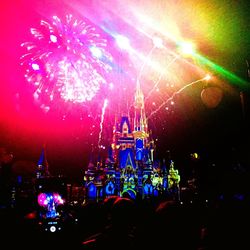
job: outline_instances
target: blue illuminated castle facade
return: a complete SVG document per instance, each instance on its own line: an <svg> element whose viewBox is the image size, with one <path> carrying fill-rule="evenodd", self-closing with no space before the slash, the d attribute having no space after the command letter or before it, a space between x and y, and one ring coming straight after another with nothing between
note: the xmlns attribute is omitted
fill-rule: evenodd
<svg viewBox="0 0 250 250"><path fill-rule="evenodd" d="M99 163L101 162L94 163L90 161L88 168L85 172L84 179L84 183L86 190L86 199L95 200L100 200L106 197L114 195L123 196L127 196L135 198L139 197L143 198L148 197L159 196L167 194L169 188L168 185L168 176L167 169L165 165L160 166L154 159L155 144L148 129L148 125L145 113L144 104L144 96L140 88L139 84L137 84L134 105L133 117L126 116L122 116L119 122L115 121L113 128L113 134L111 144L108 151L108 155L104 165Z"/></svg>

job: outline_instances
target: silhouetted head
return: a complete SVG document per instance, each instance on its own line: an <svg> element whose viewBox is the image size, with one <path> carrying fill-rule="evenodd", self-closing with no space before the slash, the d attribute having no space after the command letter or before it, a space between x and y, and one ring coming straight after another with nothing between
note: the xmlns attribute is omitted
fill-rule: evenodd
<svg viewBox="0 0 250 250"><path fill-rule="evenodd" d="M115 227L117 227L122 230L127 230L133 226L135 218L136 209L135 208L135 204L133 200L127 198L121 197L120 197L116 199L112 207L111 212L111 217L112 225Z"/></svg>

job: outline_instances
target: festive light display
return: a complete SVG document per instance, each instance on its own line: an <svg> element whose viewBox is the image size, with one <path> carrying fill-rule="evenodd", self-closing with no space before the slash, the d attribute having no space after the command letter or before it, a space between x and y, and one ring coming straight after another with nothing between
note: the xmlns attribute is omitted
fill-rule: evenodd
<svg viewBox="0 0 250 250"><path fill-rule="evenodd" d="M39 27L29 29L33 38L21 45L25 51L21 59L21 63L24 67L26 80L31 84L26 85L32 93L35 101L45 113L54 110L47 116L41 116L48 118L42 125L34 123L34 127L44 127L53 120L53 127L49 125L48 131L61 129L63 135L67 129L78 140L83 136L87 135L86 144L88 139L100 149L105 148L106 133L113 124L116 116L123 114L132 114L134 89L138 83L145 97L145 111L152 130L160 131L165 133L166 128L170 129L169 124L173 125L182 114L182 109L192 106L194 100L203 101L195 107L213 107L219 104L223 89L211 88L202 89L203 82L208 79L203 78L206 72L215 72L237 83L241 83L241 79L206 58L205 55L210 47L206 47L206 39L197 39L206 37L204 26L201 34L184 29L182 20L189 20L183 14L173 15L171 3L166 3L167 15L163 26L158 19L158 9L155 16L145 13L137 6L131 6L129 19L125 13L121 12L119 18L110 11L110 22L105 22L105 11L108 6L102 6L104 11L100 11L100 17L92 16L90 10L88 15L88 19L72 15L60 16L53 16L51 20L41 20ZM183 107L182 102L186 102L193 89L192 98ZM38 122L40 116L36 108L35 113ZM194 92L201 87L202 94ZM27 107L28 111L32 111L28 103ZM217 96L218 102L214 103ZM196 26L201 22L195 22ZM108 110L106 103L108 99ZM154 9L153 4L150 9ZM201 111L197 108L193 110Z"/></svg>
<svg viewBox="0 0 250 250"><path fill-rule="evenodd" d="M26 52L21 58L21 64L26 67L25 79L33 86L34 91L33 96L35 101L39 103L41 108L46 112L50 110L53 102L60 102L78 104L86 103L94 98L103 85L107 84L105 74L112 71L112 56L107 50L107 40L102 37L95 27L82 20L77 20L71 15L66 15L65 21L57 16L53 16L52 24L42 19L40 23L40 29L36 28L30 29L34 41L22 43L22 47L26 48Z"/></svg>

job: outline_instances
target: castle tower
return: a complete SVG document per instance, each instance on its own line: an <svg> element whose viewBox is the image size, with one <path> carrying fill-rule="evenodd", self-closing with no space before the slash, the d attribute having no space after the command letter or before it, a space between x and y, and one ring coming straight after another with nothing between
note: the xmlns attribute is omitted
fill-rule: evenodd
<svg viewBox="0 0 250 250"><path fill-rule="evenodd" d="M110 139L110 146L108 149L104 172L93 171L93 167L88 166L88 171L85 171L86 188L90 198L98 200L100 196L105 197L113 195L134 197L141 196L142 198L163 195L167 192L166 187L167 180L166 171L162 171L158 164L154 160L154 154L155 146L151 131L148 131L148 125L145 111L144 96L138 81L137 84L134 98L132 118L127 114L123 114L118 121L116 114L114 125L112 129L112 136ZM102 185L99 185L99 178L103 180ZM97 168L97 162L94 167Z"/></svg>
<svg viewBox="0 0 250 250"><path fill-rule="evenodd" d="M148 133L148 128L144 105L144 96L141 89L139 81L137 81L137 85L136 89L134 107L134 129L133 133L136 147L136 160L138 161L142 161L144 156L144 150L147 145L147 141L149 136Z"/></svg>
<svg viewBox="0 0 250 250"><path fill-rule="evenodd" d="M42 148L42 149L39 160L38 159L37 168L36 175L37 179L50 176L49 169L49 165L47 160L46 149L46 145L44 144Z"/></svg>

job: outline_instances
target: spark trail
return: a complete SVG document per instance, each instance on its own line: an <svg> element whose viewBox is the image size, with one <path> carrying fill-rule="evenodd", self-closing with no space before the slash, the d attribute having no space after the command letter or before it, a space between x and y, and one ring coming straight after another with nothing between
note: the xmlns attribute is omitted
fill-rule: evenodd
<svg viewBox="0 0 250 250"><path fill-rule="evenodd" d="M157 109L150 113L147 119L149 119L155 114L164 106L170 101L173 100L174 97L180 93L185 89L188 87L193 85L199 82L206 80L208 80L208 76L205 76L204 78L194 81L186 85L177 91L173 93L171 97L170 97L160 105Z"/></svg>
<svg viewBox="0 0 250 250"><path fill-rule="evenodd" d="M106 99L105 98L104 103L102 109L101 119L100 124L100 130L98 140L98 149L100 149L101 145L100 146L102 137L103 125L104 119L106 108L108 104L108 100Z"/></svg>

